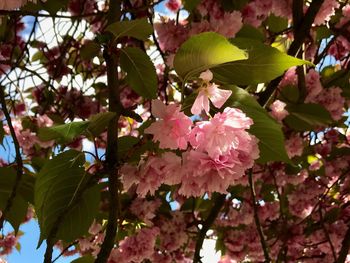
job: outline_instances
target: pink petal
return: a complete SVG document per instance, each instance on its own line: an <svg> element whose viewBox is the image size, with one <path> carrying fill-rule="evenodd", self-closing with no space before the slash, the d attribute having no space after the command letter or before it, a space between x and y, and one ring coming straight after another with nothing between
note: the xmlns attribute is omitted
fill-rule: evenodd
<svg viewBox="0 0 350 263"><path fill-rule="evenodd" d="M231 90L225 90L217 88L216 85L211 85L208 89L210 96L209 98L213 104L216 108L221 108L230 96L231 96L232 92Z"/></svg>
<svg viewBox="0 0 350 263"><path fill-rule="evenodd" d="M207 113L209 110L209 104L207 96L206 96L204 91L200 91L191 109L191 113L195 115L199 115L202 111L202 109L206 110Z"/></svg>
<svg viewBox="0 0 350 263"><path fill-rule="evenodd" d="M208 82L212 80L213 76L212 72L208 69L209 70L205 70L207 71L201 73L199 77L200 78L205 81L209 81Z"/></svg>
<svg viewBox="0 0 350 263"><path fill-rule="evenodd" d="M161 118L165 115L166 109L166 105L161 101L157 99L156 100L152 100L152 114L156 117Z"/></svg>

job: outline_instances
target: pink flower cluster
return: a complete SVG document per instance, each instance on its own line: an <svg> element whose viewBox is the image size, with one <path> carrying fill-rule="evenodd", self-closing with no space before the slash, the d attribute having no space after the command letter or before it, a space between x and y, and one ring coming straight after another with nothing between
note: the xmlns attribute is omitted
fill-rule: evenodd
<svg viewBox="0 0 350 263"><path fill-rule="evenodd" d="M225 12L217 1L213 0L203 0L197 7L198 12L202 19L198 22L187 23L187 21L180 21L177 23L172 19L161 18L161 23L155 23L155 29L157 33L160 46L163 51L171 52L175 52L183 42L189 38L190 36L204 32L213 31L223 35L229 38L233 38L243 25L242 20L242 16L239 11ZM177 0L170 0L167 3L167 7L174 12L177 11L180 6L180 2Z"/></svg>
<svg viewBox="0 0 350 263"><path fill-rule="evenodd" d="M49 148L54 145L54 141L41 141L38 137L36 133L27 128L24 129L22 126L22 122L18 119L16 119L11 121L19 144L22 149L24 154L28 157L35 155L36 151L34 146L37 144L43 149ZM45 115L41 115L43 116L38 117L33 124L39 128L42 127L48 127L53 125L53 121ZM10 134L10 129L8 125L4 125L4 130L6 134Z"/></svg>
<svg viewBox="0 0 350 263"><path fill-rule="evenodd" d="M161 203L160 199L149 201L145 199L140 198L136 198L132 203L130 207L130 211L145 223L149 226L152 226L153 224L151 220L156 216L156 212L159 207L160 207Z"/></svg>
<svg viewBox="0 0 350 263"><path fill-rule="evenodd" d="M287 110L285 109L286 105L287 104L279 100L275 100L270 106L271 111L270 113L273 118L280 122L289 114Z"/></svg>
<svg viewBox="0 0 350 263"><path fill-rule="evenodd" d="M34 3L38 1L36 0L4 0L0 1L0 10L13 10L19 8L24 5L29 1Z"/></svg>
<svg viewBox="0 0 350 263"><path fill-rule="evenodd" d="M183 150L187 148L187 137L191 130L192 123L191 119L181 112L179 107L175 104L171 104L168 106L164 105L161 101L157 100L152 100L152 114L156 117L160 119L145 130L145 133L152 134L154 135L154 140L160 142L159 148L163 148L176 149L178 148Z"/></svg>
<svg viewBox="0 0 350 263"><path fill-rule="evenodd" d="M131 263L129 262L139 263L143 262L143 260L147 259L151 259L154 249L156 238L159 234L159 229L155 227L156 228L144 228L134 235L126 237L125 239L121 241L118 248L113 249L111 253L109 258L108 263Z"/></svg>
<svg viewBox="0 0 350 263"><path fill-rule="evenodd" d="M153 140L160 143L160 148L165 148L186 150L182 155L182 164L179 156L171 152L166 152L159 156L149 156L147 160L140 163L138 168L128 164L124 165L121 170L122 180L126 190L130 188L133 184L137 184L136 193L143 198L149 192L152 196L161 184L177 185L181 183L179 193L185 196L200 196L206 193L218 192L225 193L227 188L244 175L245 171L253 166L254 160L260 156L257 144L257 139L246 131L254 122L240 110L235 108L225 108L222 113L218 113L208 121L199 121L192 129L192 122L180 109L176 104L164 105L160 100L152 101L152 114L160 118L144 131L153 135ZM189 141L191 147L187 146Z"/></svg>
<svg viewBox="0 0 350 263"><path fill-rule="evenodd" d="M150 156L145 162L141 162L138 168L134 166L127 164L122 167L120 172L122 177L123 184L125 189L129 189L132 185L136 184L137 186L136 193L141 197L146 196L148 192L153 196L155 192L163 183L172 184L176 184L180 182L180 177L176 176L181 166L181 158L175 154L171 152L166 152L159 156Z"/></svg>
<svg viewBox="0 0 350 263"><path fill-rule="evenodd" d="M18 240L18 234L16 237L14 233L9 233L6 235L1 237L0 240L0 256L11 254L13 250L17 244Z"/></svg>
<svg viewBox="0 0 350 263"><path fill-rule="evenodd" d="M264 20L271 14L275 14L277 16L291 18L292 12L291 6L292 0L281 0L283 1L275 0L255 0L251 1L243 8L242 13L244 23L251 25L255 27L259 27Z"/></svg>

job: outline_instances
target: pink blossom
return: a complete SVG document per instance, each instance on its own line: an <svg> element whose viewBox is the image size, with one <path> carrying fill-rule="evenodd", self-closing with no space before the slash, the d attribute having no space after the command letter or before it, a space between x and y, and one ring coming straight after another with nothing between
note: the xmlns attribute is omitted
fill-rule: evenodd
<svg viewBox="0 0 350 263"><path fill-rule="evenodd" d="M175 20L167 20L163 18L160 19L162 19L161 23L155 23L154 26L155 30L156 30L160 47L163 51L174 52L178 49L183 42L188 39L188 31L184 24L178 23L176 24Z"/></svg>
<svg viewBox="0 0 350 263"><path fill-rule="evenodd" d="M277 16L283 17L287 17L288 19L292 18L292 1L294 0L273 0L273 3L271 12Z"/></svg>
<svg viewBox="0 0 350 263"><path fill-rule="evenodd" d="M136 198L132 203L130 207L130 211L140 219L144 221L148 226L152 226L153 224L151 220L156 216L156 210L160 207L161 203L162 202L158 199L150 201L145 200L147 199Z"/></svg>
<svg viewBox="0 0 350 263"><path fill-rule="evenodd" d="M168 0L168 1L165 5L169 10L175 13L178 12L178 11L181 7L181 0Z"/></svg>
<svg viewBox="0 0 350 263"><path fill-rule="evenodd" d="M308 92L305 102L312 102L314 101L316 96L322 92L323 88L320 80L320 76L318 72L311 68L305 77L307 92Z"/></svg>
<svg viewBox="0 0 350 263"><path fill-rule="evenodd" d="M28 0L3 0L1 1L0 2L0 10L11 10L19 8L27 3ZM32 2L36 2L37 1L33 0Z"/></svg>
<svg viewBox="0 0 350 263"><path fill-rule="evenodd" d="M126 164L122 167L120 171L122 178L123 185L126 190L130 188L134 184L138 185L136 191L139 196L142 197L146 196L148 192L153 196L155 192L163 183L170 184L176 184L180 182L180 176L176 176L180 168L181 162L181 158L175 154L171 152L166 152L159 156L151 156L144 162L139 165L139 169L133 166Z"/></svg>
<svg viewBox="0 0 350 263"><path fill-rule="evenodd" d="M113 249L111 253L109 258L108 263L131 263L129 262L139 263L143 262L143 260L147 259L151 259L154 249L156 238L159 234L159 228L142 228L139 232L132 236L129 236L120 242L119 248Z"/></svg>
<svg viewBox="0 0 350 263"><path fill-rule="evenodd" d="M301 156L302 155L304 146L303 145L303 141L301 137L297 135L292 135L285 143L286 150L289 157L290 158L297 156Z"/></svg>
<svg viewBox="0 0 350 263"><path fill-rule="evenodd" d="M159 235L161 249L167 251L175 251L181 247L187 241L186 228L186 224L185 217L183 213L179 211L171 212L171 218L162 217L158 220L156 224L160 230L160 237Z"/></svg>
<svg viewBox="0 0 350 263"><path fill-rule="evenodd" d="M289 114L287 110L285 109L286 105L285 103L279 100L275 100L270 106L271 111L270 113L277 121L281 121Z"/></svg>
<svg viewBox="0 0 350 263"><path fill-rule="evenodd" d="M329 21L331 16L335 14L335 8L336 10L339 6L339 4L337 0L326 0L322 3L321 7L314 20L314 24L316 25L320 25L325 23L325 22Z"/></svg>
<svg viewBox="0 0 350 263"><path fill-rule="evenodd" d="M294 86L297 85L297 81L298 81L296 73L296 69L297 68L293 67L289 69L288 69L286 73L284 74L283 78L279 84L279 87L284 87L290 85Z"/></svg>
<svg viewBox="0 0 350 263"><path fill-rule="evenodd" d="M235 11L230 13L226 12L225 11L224 15L219 18L211 17L210 19L210 23L212 31L216 32L223 35L228 38L233 38L243 25L242 20L242 16L240 12L239 11Z"/></svg>
<svg viewBox="0 0 350 263"><path fill-rule="evenodd" d="M253 142L252 138L245 130L249 128L254 122L240 110L236 108L232 108L226 107L223 113L218 113L209 121L198 122L195 127L191 132L190 137L190 143L196 150L206 151L211 158L215 158L228 152L232 149L243 149L256 141Z"/></svg>
<svg viewBox="0 0 350 263"><path fill-rule="evenodd" d="M204 110L208 115L209 111L209 99L216 108L221 108L223 105L231 95L232 91L228 90L218 89L218 85L208 82L213 79L213 75L210 70L204 72L199 76L204 82L201 88L199 88L199 92L197 97L191 109L191 114L200 114Z"/></svg>
<svg viewBox="0 0 350 263"><path fill-rule="evenodd" d="M192 150L183 154L183 163L181 185L179 193L185 196L201 196L207 193L211 193L215 192L226 193L226 189L237 180L244 176L245 171L253 166L254 160L259 157L257 143L255 137L248 137L245 140L244 147L230 150L223 155L217 156L215 159L210 157L207 153Z"/></svg>
<svg viewBox="0 0 350 263"><path fill-rule="evenodd" d="M342 117L344 113L344 109L345 99L341 96L342 90L338 87L330 87L332 88L325 89L315 98L315 102L320 104L324 106L330 113L333 119L336 120L340 120Z"/></svg>
<svg viewBox="0 0 350 263"><path fill-rule="evenodd" d="M11 254L18 242L18 236L15 236L14 233L9 233L6 235L1 237L0 242L0 256L7 255Z"/></svg>
<svg viewBox="0 0 350 263"><path fill-rule="evenodd" d="M152 122L151 126L145 129L145 133L152 134L154 135L153 141L160 141L159 147L165 149L165 148L174 149L187 149L187 137L191 130L192 120L180 111L180 107L175 104L166 105L159 100L152 100L152 112L155 117L160 119L153 123Z"/></svg>
<svg viewBox="0 0 350 263"><path fill-rule="evenodd" d="M102 228L101 224L97 223L95 219L94 221L90 227L88 231L91 235L97 235L102 229Z"/></svg>
<svg viewBox="0 0 350 263"><path fill-rule="evenodd" d="M227 255L223 256L218 262L219 263L237 263L239 262L231 258Z"/></svg>

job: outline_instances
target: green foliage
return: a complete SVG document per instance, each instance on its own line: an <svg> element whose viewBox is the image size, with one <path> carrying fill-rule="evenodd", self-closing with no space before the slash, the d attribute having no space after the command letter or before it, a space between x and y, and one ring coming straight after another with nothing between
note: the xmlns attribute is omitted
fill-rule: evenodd
<svg viewBox="0 0 350 263"><path fill-rule="evenodd" d="M186 80L207 69L215 67L221 64L234 61L247 59L247 55L245 52L229 42L224 36L213 32L206 32L193 36L184 43L182 45L176 54L174 60L174 68L179 76Z"/></svg>
<svg viewBox="0 0 350 263"><path fill-rule="evenodd" d="M156 70L153 64L148 55L138 48L128 47L121 50L120 61L121 68L127 73L126 81L131 87L137 93L145 98L151 99L157 97L157 91L158 87L157 82L157 77Z"/></svg>
<svg viewBox="0 0 350 263"><path fill-rule="evenodd" d="M110 32L118 39L118 38L126 36L135 38L141 40L147 40L149 36L153 33L153 28L148 22L146 18L141 18L143 19L139 19L128 21L120 21L112 24L107 27L106 30Z"/></svg>
<svg viewBox="0 0 350 263"><path fill-rule="evenodd" d="M224 10L230 12L234 10L240 10L250 1L248 0L221 0L221 5Z"/></svg>
<svg viewBox="0 0 350 263"><path fill-rule="evenodd" d="M60 154L52 159L47 161L37 176L35 187L35 209L37 214L41 232L39 247L43 240L49 237L54 238L50 236L57 229L57 234L53 237L57 240L60 239L67 242L70 242L87 233L89 227L93 221L98 210L99 200L99 186L87 187L87 180L89 176L85 172L83 166L85 162L84 154L73 150L69 150Z"/></svg>
<svg viewBox="0 0 350 263"><path fill-rule="evenodd" d="M95 42L89 41L88 43L84 44L80 50L80 54L82 59L86 60L90 60L96 56L97 56L100 50L101 50L101 46Z"/></svg>
<svg viewBox="0 0 350 263"><path fill-rule="evenodd" d="M48 127L44 127L39 129L38 134L39 139L43 141L55 140L59 143L68 143L72 141L77 137L83 134L97 136L101 134L105 129L108 125L111 120L117 115L111 112L102 112L104 113L99 113L91 117L89 121L85 121L73 122L65 124Z"/></svg>
<svg viewBox="0 0 350 263"><path fill-rule="evenodd" d="M139 141L139 139L135 137L131 136L124 136L118 138L118 157L121 159L125 158L128 153Z"/></svg>
<svg viewBox="0 0 350 263"><path fill-rule="evenodd" d="M96 260L95 259L94 257L90 255L85 255L87 256L84 256L80 258L76 259L70 262L73 263L92 263Z"/></svg>
<svg viewBox="0 0 350 263"><path fill-rule="evenodd" d="M267 21L267 25L270 31L276 33L278 33L284 30L288 27L288 19L271 14L268 18Z"/></svg>
<svg viewBox="0 0 350 263"><path fill-rule="evenodd" d="M260 42L263 42L265 39L265 37L262 31L250 25L243 25L239 32L237 32L236 37L237 38L247 38L256 40Z"/></svg>
<svg viewBox="0 0 350 263"><path fill-rule="evenodd" d="M298 88L294 86L289 85L284 87L283 88L280 92L279 97L279 99L288 103L297 103L299 100L300 95L299 90Z"/></svg>
<svg viewBox="0 0 350 263"><path fill-rule="evenodd" d="M259 141L260 157L258 160L259 163L264 163L272 161L283 161L289 163L290 161L287 155L284 145L284 137L281 129L281 125L271 118L264 108L261 107L257 102L249 93L242 89L234 86L230 87L233 92L229 100L226 104L235 107L239 108L249 116L254 122L250 129L250 133L256 136Z"/></svg>
<svg viewBox="0 0 350 263"><path fill-rule="evenodd" d="M87 127L88 131L94 136L97 136L101 134L106 128L111 120L116 117L116 113L110 112L102 112L104 113L99 113L95 115L90 118L89 124Z"/></svg>
<svg viewBox="0 0 350 263"><path fill-rule="evenodd" d="M201 1L202 0L184 0L183 2L184 8L188 11L192 11Z"/></svg>
<svg viewBox="0 0 350 263"><path fill-rule="evenodd" d="M241 85L250 85L268 82L283 74L288 69L291 67L306 64L311 64L311 63L288 55L270 46L265 45L253 39L241 38L234 38L231 42L239 48L247 51L249 55L249 59L231 62L230 62L213 69L215 80L222 83Z"/></svg>
<svg viewBox="0 0 350 263"><path fill-rule="evenodd" d="M285 109L290 113L285 119L286 124L290 127L297 131L308 131L312 130L318 126L324 127L332 123L332 119L329 112L322 106L318 104L289 104Z"/></svg>
<svg viewBox="0 0 350 263"><path fill-rule="evenodd" d="M12 205L10 209L7 213L5 218L12 226L17 233L20 225L24 220L27 213L28 203L33 201L33 196L34 178L27 175L23 175L20 183L18 187L16 196L13 201ZM13 190L16 178L16 170L12 167L0 167L0 210L4 212L8 200Z"/></svg>
<svg viewBox="0 0 350 263"><path fill-rule="evenodd" d="M73 122L65 124L53 126L51 127L44 127L39 129L38 134L39 139L43 141L56 140L60 143L65 143L70 142L76 138L78 136L84 132L89 125L89 122L85 121L80 121L82 122Z"/></svg>
<svg viewBox="0 0 350 263"><path fill-rule="evenodd" d="M43 10L47 11L52 15L54 15L60 10L64 7L67 6L68 0L48 0L46 1L37 1L37 3L29 2L21 9L25 10L35 12Z"/></svg>

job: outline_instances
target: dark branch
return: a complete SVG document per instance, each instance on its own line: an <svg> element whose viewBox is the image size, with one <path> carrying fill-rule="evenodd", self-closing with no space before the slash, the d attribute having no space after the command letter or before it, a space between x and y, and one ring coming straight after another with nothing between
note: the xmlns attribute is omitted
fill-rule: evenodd
<svg viewBox="0 0 350 263"><path fill-rule="evenodd" d="M107 132L107 142L106 159L108 174L109 209L108 221L106 229L106 235L100 251L94 263L102 263L107 262L110 253L114 246L116 236L118 227L118 219L120 215L120 205L118 183L119 185L118 172L118 145L117 141L118 135L118 120L120 116L121 106L119 92L118 67L118 59L114 50L114 42L112 41L105 47L103 56L106 62L108 87L109 111L116 113L116 117L110 121ZM109 24L119 21L121 14L121 1L110 1L109 13L107 17Z"/></svg>
<svg viewBox="0 0 350 263"><path fill-rule="evenodd" d="M339 253L338 260L337 258L336 263L344 263L346 259L349 252L350 246L350 224L348 224L348 229L346 233L342 242L342 246L340 251Z"/></svg>
<svg viewBox="0 0 350 263"><path fill-rule="evenodd" d="M0 230L1 228L2 230L4 221L13 204L13 202L17 194L17 191L21 181L23 173L23 162L20 150L20 146L13 126L12 124L11 117L6 105L4 87L0 87L0 99L1 107L6 119L8 127L9 127L11 136L12 137L16 155L16 176L14 184L12 190L8 199L6 203L5 209L2 212L2 214L0 218Z"/></svg>
<svg viewBox="0 0 350 263"><path fill-rule="evenodd" d="M298 25L300 26L294 29L295 34L294 36L294 40L289 48L288 53L289 55L294 56L296 55L303 43L305 39L308 35L313 22L324 0L313 0L308 9L305 15ZM282 76L271 81L268 85L265 91L260 94L259 99L259 103L264 106L274 92L278 85L282 79Z"/></svg>
<svg viewBox="0 0 350 263"><path fill-rule="evenodd" d="M202 247L207 232L210 228L216 219L221 209L225 203L226 195L224 194L220 194L216 199L214 203L214 205L210 212L210 213L204 222L202 227L198 235L197 239L193 261L193 263L197 263L201 262L200 251Z"/></svg>

